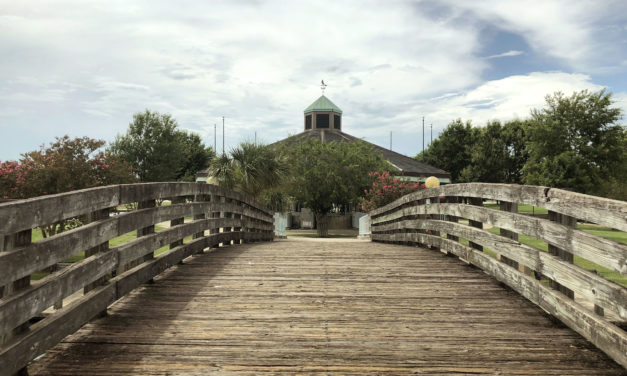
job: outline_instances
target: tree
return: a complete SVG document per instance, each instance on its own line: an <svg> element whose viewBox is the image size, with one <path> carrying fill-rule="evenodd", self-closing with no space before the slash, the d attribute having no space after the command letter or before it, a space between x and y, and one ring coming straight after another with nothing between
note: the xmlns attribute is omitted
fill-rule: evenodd
<svg viewBox="0 0 627 376"><path fill-rule="evenodd" d="M199 171L209 167L210 162L214 159L215 155L213 148L207 147L203 144L199 135L194 133L190 133L179 131L178 135L181 139L181 143L183 144L184 158L184 162L180 171L176 179L182 181L195 181L196 175Z"/></svg>
<svg viewBox="0 0 627 376"><path fill-rule="evenodd" d="M86 137L71 139L67 136L56 139L47 149L43 144L39 150L23 154L19 162L5 162L0 165L0 186L2 197L7 198L28 198L42 195L53 194L104 185L120 183L127 183L135 181L130 166L115 156L99 150L105 145L105 141L92 139ZM60 221L42 228L42 234L46 237L65 230L66 221Z"/></svg>
<svg viewBox="0 0 627 376"><path fill-rule="evenodd" d="M328 220L327 215L336 205L356 204L364 191L371 183L368 173L372 171L390 170L390 165L385 161L380 153L375 151L368 145L362 142L339 142L322 143L316 139L291 143L284 146L288 153L288 160L290 168L287 191L293 198L304 206L310 208L316 216L318 236L323 237L328 236Z"/></svg>
<svg viewBox="0 0 627 376"><path fill-rule="evenodd" d="M147 110L145 112L135 114L126 134L117 136L110 148L111 153L119 156L133 166L133 170L141 182L185 180L192 180L198 171L207 167L213 155L213 151L203 145L199 136L179 130L177 122L168 114L161 114Z"/></svg>
<svg viewBox="0 0 627 376"><path fill-rule="evenodd" d="M475 140L470 147L470 159L462 171L460 180L468 182L511 183L521 183L521 170L527 158L527 154L525 142L525 126L523 121L515 120L502 125L499 121L488 122L486 126L477 129Z"/></svg>
<svg viewBox="0 0 627 376"><path fill-rule="evenodd" d="M231 189L235 189L249 195L257 201L266 190L270 190L280 185L287 170L287 166L283 157L280 151L262 144L250 142L243 142L235 148L231 150L230 155L224 154L213 159L209 169L212 176L217 179L219 185Z"/></svg>
<svg viewBox="0 0 627 376"><path fill-rule="evenodd" d="M389 172L381 172L375 171L368 174L372 182L372 187L364 190L364 195L360 201L363 210L368 212L392 202L401 197L420 189L421 185L417 182L405 181L397 177L393 177Z"/></svg>
<svg viewBox="0 0 627 376"><path fill-rule="evenodd" d="M524 176L523 181L527 184L536 184L569 189L582 193L593 194L602 193L608 182L627 162L625 158L625 129L615 123L621 118L621 110L612 106L611 94L603 90L595 93L585 90L566 97L561 91L546 97L546 107L532 110L528 140L529 158L523 169Z"/></svg>
<svg viewBox="0 0 627 376"><path fill-rule="evenodd" d="M235 175L236 185L239 190L248 194L256 200L257 200L263 191L277 187L281 183L283 178L287 171L287 166L280 151L258 143L244 142L230 152L235 168Z"/></svg>
<svg viewBox="0 0 627 376"><path fill-rule="evenodd" d="M436 140L434 140L424 152L417 155L416 159L438 167L451 173L451 177L454 182L464 181L462 178L462 171L467 165L471 159L471 148L477 137L479 130L473 127L469 120L464 124L461 119L457 119L449 124Z"/></svg>

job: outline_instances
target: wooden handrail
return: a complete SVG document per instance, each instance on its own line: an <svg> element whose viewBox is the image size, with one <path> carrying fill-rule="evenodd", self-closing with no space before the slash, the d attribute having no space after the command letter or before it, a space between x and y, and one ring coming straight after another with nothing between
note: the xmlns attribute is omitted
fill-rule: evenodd
<svg viewBox="0 0 627 376"><path fill-rule="evenodd" d="M207 184L189 183L147 183L101 187L0 204L0 373L12 374L20 370L30 361L75 331L118 299L171 266L194 254L219 245L253 241L268 241L273 239L273 220L272 213L243 194ZM29 240L32 229L66 219L79 217L92 221L79 227L33 243ZM61 269L34 283L30 284L30 274L53 267L62 261L84 251L85 258ZM113 248L109 248L109 240L137 229L137 238ZM110 215L118 205L139 203L140 209L116 215ZM154 225L170 220L171 227L154 233ZM156 207L153 202L158 199L172 199L173 205ZM154 251L169 244L171 249L154 258ZM187 236L193 236L192 241L182 242ZM192 221L184 222L183 217L191 217Z"/></svg>
<svg viewBox="0 0 627 376"><path fill-rule="evenodd" d="M455 256L484 270L554 316L579 333L622 365L627 367L627 334L614 323L627 321L627 289L573 263L575 255L622 274L627 274L627 245L576 229L577 220L601 225L627 232L627 202L585 195L547 187L476 183L450 185L417 191L371 212L371 239L375 241L427 246ZM548 219L521 214L514 210L519 203L546 208L549 212ZM520 242L517 237L520 233L548 244L548 252ZM501 210L481 206L483 200L495 200L501 202ZM500 235L488 232L482 224L499 227Z"/></svg>

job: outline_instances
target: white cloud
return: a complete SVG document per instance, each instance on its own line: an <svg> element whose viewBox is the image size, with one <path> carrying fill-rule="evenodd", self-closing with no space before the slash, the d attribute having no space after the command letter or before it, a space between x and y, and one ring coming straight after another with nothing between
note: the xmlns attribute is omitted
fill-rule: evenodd
<svg viewBox="0 0 627 376"><path fill-rule="evenodd" d="M500 54L497 54L486 57L486 59L492 59L506 57L510 57L522 55L524 53L523 51L515 50L511 50Z"/></svg>
<svg viewBox="0 0 627 376"><path fill-rule="evenodd" d="M528 106L542 101L545 94L563 87L566 92L595 85L588 76L541 73L516 76L486 83L483 78L492 65L485 57L481 33L486 24L523 35L534 49L584 68L600 44L596 20L610 11L600 5L586 14L586 3L566 4L565 0L543 1L521 8L510 2L452 2L449 6L431 2L371 2L351 1L331 2L239 1L185 2L184 6L167 1L139 1L129 5L127 1L87 2L78 0L34 1L3 4L0 16L0 123L6 139L25 140L0 147L0 158L12 158L62 134L97 137L112 140L116 134L125 131L134 113L147 109L171 113L183 128L201 132L207 144L213 144L213 125L226 116L228 145L234 145L257 132L260 139L271 142L302 130L302 110L317 98L321 78L329 84L326 94L345 111L345 129L357 136L366 136L375 141L387 137L390 127L409 134L418 130L420 117L425 113L438 128L457 116L477 120L515 115L526 116ZM487 58L517 56L523 52L503 47L504 52ZM627 58L613 59L611 53L604 55L608 67ZM35 136L26 138L20 136L25 129ZM624 7L616 6L617 18ZM525 50L524 59L534 52Z"/></svg>
<svg viewBox="0 0 627 376"><path fill-rule="evenodd" d="M620 0L608 0L601 2L594 0L573 1L569 0L555 0L505 1L499 0L467 1L447 0L452 7L466 10L497 28L522 35L536 51L560 59L576 69L608 71L607 60L613 60L617 57L625 56L625 41L619 30L613 30L612 24L624 20L627 16L627 2Z"/></svg>

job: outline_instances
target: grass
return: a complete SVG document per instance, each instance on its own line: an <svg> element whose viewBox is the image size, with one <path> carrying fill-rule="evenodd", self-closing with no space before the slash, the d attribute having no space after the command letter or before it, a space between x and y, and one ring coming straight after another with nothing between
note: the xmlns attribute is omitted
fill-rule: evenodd
<svg viewBox="0 0 627 376"><path fill-rule="evenodd" d="M518 208L518 213L522 214L537 215L543 215L548 214L548 210L544 208L535 206L527 205L519 205ZM495 203L484 203L484 205L482 206L489 208L499 210L499 204Z"/></svg>
<svg viewBox="0 0 627 376"><path fill-rule="evenodd" d="M137 232L135 230L114 238L109 241L109 247L113 248L131 241L137 239ZM84 252L80 252L60 262L63 263L74 263L82 260L86 257ZM31 280L39 280L49 275L50 273L46 271L39 271L31 274ZM41 241L43 237L41 230L38 228L32 230L32 242ZM166 245L154 251L155 257L169 250L169 245ZM155 232L163 231L166 227L155 225ZM191 235L184 238L184 244L192 239Z"/></svg>

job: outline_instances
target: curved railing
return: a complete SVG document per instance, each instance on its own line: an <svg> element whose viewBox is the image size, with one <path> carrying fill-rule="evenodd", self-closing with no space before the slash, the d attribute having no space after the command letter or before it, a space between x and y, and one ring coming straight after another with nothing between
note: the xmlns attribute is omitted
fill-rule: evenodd
<svg viewBox="0 0 627 376"><path fill-rule="evenodd" d="M15 374L31 360L38 356L96 316L104 312L110 304L173 265L192 255L218 245L254 241L268 241L273 239L273 214L242 194L211 185L194 183L148 183L102 187L0 204L0 374ZM71 218L80 218L84 225L35 242L31 242L33 229ZM59 263L83 253L85 258L59 269ZM125 234L131 239L114 247L109 247L109 242ZM45 270L52 273L42 279L31 283L31 276ZM116 209L126 204L137 209L120 214ZM157 207L157 200L170 199L171 205ZM169 224L157 232L154 225L164 222ZM155 258L157 249L164 251Z"/></svg>
<svg viewBox="0 0 627 376"><path fill-rule="evenodd" d="M427 246L458 257L466 262L476 266L510 287L579 333L622 365L627 368L627 334L619 325L627 319L627 289L577 265L587 260L622 275L627 274L627 245L577 229L577 222L592 223L627 232L627 203L545 187L496 184L470 183L443 186L419 191L405 196L392 203L371 212L371 239L375 241ZM518 213L518 203L548 209L546 218ZM485 200L498 201L499 210L483 206ZM538 248L540 243L548 247L548 252ZM519 234L527 236L522 243L518 238Z"/></svg>

